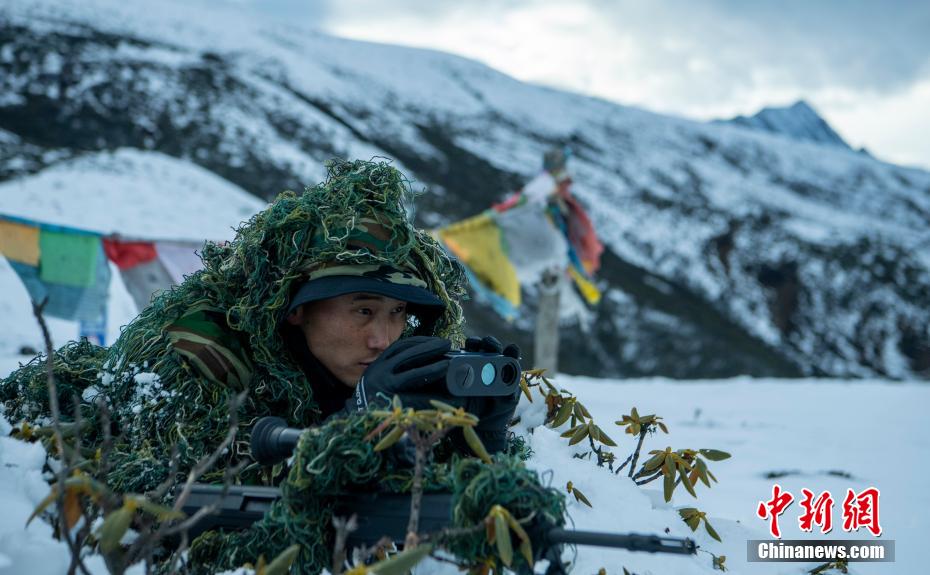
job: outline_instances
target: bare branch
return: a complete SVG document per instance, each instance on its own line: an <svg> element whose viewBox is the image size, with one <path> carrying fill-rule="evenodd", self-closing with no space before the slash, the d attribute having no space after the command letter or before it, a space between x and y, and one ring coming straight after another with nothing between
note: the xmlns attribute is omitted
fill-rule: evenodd
<svg viewBox="0 0 930 575"><path fill-rule="evenodd" d="M649 428L651 424L643 424L640 431L638 443L633 455L632 465L631 465L628 476L632 478L636 467L644 439Z"/></svg>
<svg viewBox="0 0 930 575"><path fill-rule="evenodd" d="M65 480L73 467L66 454L61 422L57 385L54 373L54 353L52 340L43 313L44 308L48 301L48 297L39 304L32 302L34 316L39 324L44 339L46 354L46 370L50 412L52 417L52 424L56 445L60 459L57 474L57 510L58 528L60 535L65 541L71 555L71 565L68 572L76 566L86 575L90 575L80 556L80 548L72 537L64 511L65 494Z"/></svg>
<svg viewBox="0 0 930 575"><path fill-rule="evenodd" d="M636 485L644 485L662 476L663 473L661 469L653 475L647 478L642 480L636 481Z"/></svg>
<svg viewBox="0 0 930 575"><path fill-rule="evenodd" d="M357 516L354 514L347 519L342 517L333 516L332 521L333 525L336 531L332 568L332 575L341 575L346 559L346 542L349 534L358 528Z"/></svg>

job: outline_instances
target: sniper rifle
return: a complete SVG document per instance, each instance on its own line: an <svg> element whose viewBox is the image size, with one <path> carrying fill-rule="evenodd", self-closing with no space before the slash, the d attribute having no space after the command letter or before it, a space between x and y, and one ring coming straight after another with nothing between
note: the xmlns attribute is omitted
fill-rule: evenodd
<svg viewBox="0 0 930 575"><path fill-rule="evenodd" d="M238 530L245 529L261 518L281 496L279 488L259 486L229 486L195 484L182 509L189 517L204 507L213 506L216 511L203 517L188 533L191 538L213 529ZM347 542L350 547L374 545L386 537L395 542L404 542L410 510L410 494L361 492L344 494L336 499L334 515L347 517L356 515L357 528L349 534ZM543 556L550 560L549 574L564 573L560 555L563 544L620 548L635 551L688 555L695 554L697 547L693 540L640 534L620 534L551 528L546 532ZM291 455L303 430L288 427L282 418L264 417L253 428L251 444L253 458L265 465L273 464ZM437 532L449 527L452 514L452 493L424 493L422 497L419 525L422 532Z"/></svg>

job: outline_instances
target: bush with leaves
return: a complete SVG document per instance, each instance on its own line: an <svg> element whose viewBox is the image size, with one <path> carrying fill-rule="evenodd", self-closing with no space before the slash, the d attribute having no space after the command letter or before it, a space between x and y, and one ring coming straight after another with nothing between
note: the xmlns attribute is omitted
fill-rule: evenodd
<svg viewBox="0 0 930 575"><path fill-rule="evenodd" d="M589 411L576 396L564 389L557 388L545 375L544 370L529 370L524 373L521 389L526 398L532 403L535 389L546 405L545 424L554 430L568 424L568 429L559 434L572 446L580 446L586 439L588 448L573 456L580 459L594 459L599 467L606 467L617 476L626 468L626 476L639 485L645 485L660 478L663 478L663 495L666 502L670 501L676 488L681 484L692 497L697 498L696 485L700 482L709 488L718 481L709 468L707 461L721 461L729 458L731 454L715 449L673 449L669 447L648 451L650 457L640 465L639 461L646 437L660 431L668 435L668 428L662 417L655 414L641 415L635 407L614 423L637 441L630 455L621 464L611 449L619 446L595 421ZM720 537L707 520L705 512L693 507L678 510L682 519L694 532L703 521L707 534L720 542ZM569 481L565 489L581 503L591 507L592 502ZM725 570L725 557L712 554L715 569Z"/></svg>

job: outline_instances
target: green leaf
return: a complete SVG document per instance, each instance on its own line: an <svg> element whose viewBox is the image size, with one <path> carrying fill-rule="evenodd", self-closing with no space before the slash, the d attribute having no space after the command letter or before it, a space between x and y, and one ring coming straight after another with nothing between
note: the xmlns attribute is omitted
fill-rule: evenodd
<svg viewBox="0 0 930 575"><path fill-rule="evenodd" d="M664 474L664 498L666 502L670 502L674 488L675 488L674 481L674 476L670 474Z"/></svg>
<svg viewBox="0 0 930 575"><path fill-rule="evenodd" d="M719 461L727 459L731 457L729 453L717 450L711 449L699 449L700 453L709 460L714 461Z"/></svg>
<svg viewBox="0 0 930 575"><path fill-rule="evenodd" d="M496 514L494 519L495 523L496 539L496 544L498 553L503 563L509 567L512 563L513 553L509 530L502 514Z"/></svg>
<svg viewBox="0 0 930 575"><path fill-rule="evenodd" d="M491 458L477 434L472 427L463 427L463 434L468 445L480 459L486 463L491 463Z"/></svg>
<svg viewBox="0 0 930 575"><path fill-rule="evenodd" d="M710 536L719 542L723 542L719 535L713 528L706 518L705 518L704 522L706 530Z"/></svg>
<svg viewBox="0 0 930 575"><path fill-rule="evenodd" d="M501 509L507 521L510 528L517 534L518 538L522 541L528 541L529 537L525 530L515 518L504 508Z"/></svg>
<svg viewBox="0 0 930 575"><path fill-rule="evenodd" d="M140 509L154 516L160 521L164 521L176 519L183 519L187 515L180 511L176 511L169 507L157 504L150 501L144 497L136 497L135 500Z"/></svg>
<svg viewBox="0 0 930 575"><path fill-rule="evenodd" d="M662 464L665 455L664 452L659 452L652 457L643 464L643 470L646 472L650 472L656 470Z"/></svg>
<svg viewBox="0 0 930 575"><path fill-rule="evenodd" d="M27 527L31 521L45 510L52 503L58 498L58 489L57 485L52 485L51 491L37 506L27 520L26 525Z"/></svg>
<svg viewBox="0 0 930 575"><path fill-rule="evenodd" d="M701 523L701 516L699 511L693 507L687 507L678 510L678 513L687 526L691 528L691 531L695 531Z"/></svg>
<svg viewBox="0 0 930 575"><path fill-rule="evenodd" d="M595 438L600 442L608 446L616 447L617 444L598 426L594 425L593 430L596 434Z"/></svg>
<svg viewBox="0 0 930 575"><path fill-rule="evenodd" d="M434 549L432 544L424 544L405 550L397 555L382 561L371 566L371 571L380 575L405 575Z"/></svg>
<svg viewBox="0 0 930 575"><path fill-rule="evenodd" d="M551 426L553 428L557 428L564 424L568 420L572 413L574 400L570 398L563 399L562 403L553 420Z"/></svg>
<svg viewBox="0 0 930 575"><path fill-rule="evenodd" d="M115 550L119 546L119 542L127 531L131 523L134 513L133 509L127 505L124 506L113 512L108 515L100 527L98 533L98 538L100 542L100 549L105 553L109 553Z"/></svg>
<svg viewBox="0 0 930 575"><path fill-rule="evenodd" d="M382 438L374 448L374 451L378 452L388 448L399 441L403 435L405 431L400 425L396 425L385 437Z"/></svg>
<svg viewBox="0 0 930 575"><path fill-rule="evenodd" d="M698 472L700 480L708 487L711 487L710 483L708 479L708 471L706 465L702 459L698 458L695 462L695 467Z"/></svg>
<svg viewBox="0 0 930 575"><path fill-rule="evenodd" d="M488 544L490 545L494 541L496 536L495 531L495 525L493 519L490 517L486 517L484 521L485 522L486 538Z"/></svg>
<svg viewBox="0 0 930 575"><path fill-rule="evenodd" d="M593 506L583 493L579 489L575 488L572 491L572 493L578 501L586 505L591 508L593 508Z"/></svg>
<svg viewBox="0 0 930 575"><path fill-rule="evenodd" d="M682 484L685 488L692 496L692 497L697 498L697 496L685 469L683 467L679 467L679 475Z"/></svg>
<svg viewBox="0 0 930 575"><path fill-rule="evenodd" d="M294 544L283 551L264 569L264 575L287 575L301 548L299 544Z"/></svg>
<svg viewBox="0 0 930 575"><path fill-rule="evenodd" d="M663 474L667 476L674 477L676 466L673 455L670 453L666 453L664 463Z"/></svg>
<svg viewBox="0 0 930 575"><path fill-rule="evenodd" d="M591 416L587 409L578 401L575 399L573 407L573 416L577 419L583 421L586 419L590 420Z"/></svg>
<svg viewBox="0 0 930 575"><path fill-rule="evenodd" d="M580 424L575 426L560 434L560 437L565 438L571 437L573 435L582 427L586 424Z"/></svg>
<svg viewBox="0 0 930 575"><path fill-rule="evenodd" d="M580 442L588 435L589 431L587 425L582 425L576 432L569 441L569 445L574 445Z"/></svg>
<svg viewBox="0 0 930 575"><path fill-rule="evenodd" d="M531 569L532 569L534 565L532 549L531 543L528 538L521 541L519 548L519 550L522 555Z"/></svg>
<svg viewBox="0 0 930 575"><path fill-rule="evenodd" d="M445 412L454 412L456 408L451 405L441 401L433 399L429 400L429 402L433 407L440 411Z"/></svg>
<svg viewBox="0 0 930 575"><path fill-rule="evenodd" d="M667 434L668 434L668 429L666 425L662 422L657 422L657 424L662 431Z"/></svg>

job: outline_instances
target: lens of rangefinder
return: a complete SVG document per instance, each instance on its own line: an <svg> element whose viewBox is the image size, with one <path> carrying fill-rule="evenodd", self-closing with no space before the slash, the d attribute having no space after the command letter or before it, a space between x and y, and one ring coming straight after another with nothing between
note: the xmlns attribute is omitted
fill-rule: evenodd
<svg viewBox="0 0 930 575"><path fill-rule="evenodd" d="M501 380L507 385L513 385L517 378L517 370L512 363L508 363L501 368Z"/></svg>
<svg viewBox="0 0 930 575"><path fill-rule="evenodd" d="M485 386L489 386L493 384L496 375L496 371L492 363L489 362L484 364L481 371L481 376L482 382Z"/></svg>

